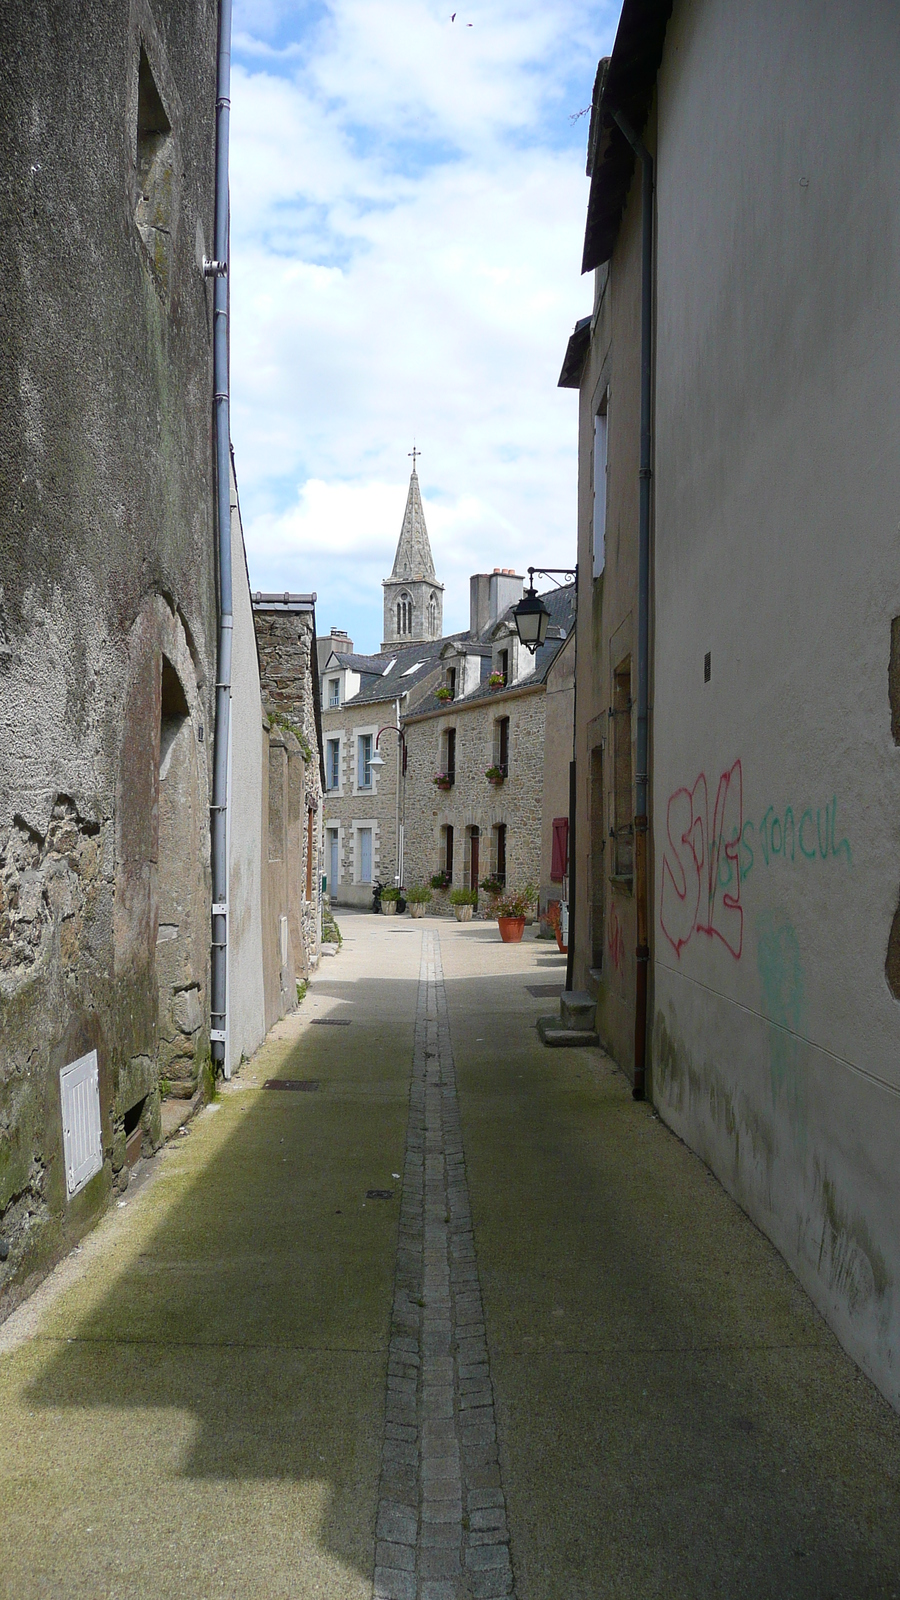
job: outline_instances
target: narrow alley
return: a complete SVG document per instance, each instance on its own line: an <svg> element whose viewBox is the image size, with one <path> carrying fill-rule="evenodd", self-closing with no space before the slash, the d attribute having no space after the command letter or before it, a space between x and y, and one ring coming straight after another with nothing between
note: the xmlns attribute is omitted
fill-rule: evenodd
<svg viewBox="0 0 900 1600"><path fill-rule="evenodd" d="M564 984L564 959L547 943L500 944L494 923L395 920L345 911L341 953L323 962L304 1001L184 1134L176 1136L83 1244L0 1329L0 1593L35 1600L213 1599L320 1600L627 1600L631 1597L839 1600L900 1596L900 1420L844 1353L773 1248L598 1049L544 1050L533 1026Z"/></svg>

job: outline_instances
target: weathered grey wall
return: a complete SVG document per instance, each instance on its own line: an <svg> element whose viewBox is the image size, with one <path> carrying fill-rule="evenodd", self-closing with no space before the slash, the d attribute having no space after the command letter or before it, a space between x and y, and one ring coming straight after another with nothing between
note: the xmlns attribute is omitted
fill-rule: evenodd
<svg viewBox="0 0 900 1600"><path fill-rule="evenodd" d="M897 508L900 503L900 328L899 14L896 5L835 0L811 10L799 0L691 0L674 8L659 87L655 681L656 989L653 1077L655 1101L780 1247L844 1343L894 1403L900 1403L900 1194L900 1014L884 971L900 881L900 761L889 701L891 622L900 612Z"/></svg>
<svg viewBox="0 0 900 1600"><path fill-rule="evenodd" d="M146 1139L157 1137L159 757L162 655L178 673L190 716L178 762L194 784L196 841L186 957L194 1000L182 1016L196 1061L204 1057L207 1037L208 879L206 848L215 615L211 402L211 291L199 267L212 236L216 15L214 0L161 0L153 6L118 0L68 8L40 0L9 0L4 10L0 79L0 317L0 846L0 1228L13 1247L0 1279L14 1293L96 1215L124 1158L122 1113L146 1094ZM67 1206L61 1160L58 1069L93 1046L100 1054L104 1170ZM160 255L142 202L136 159L139 54L142 40L171 124L168 228Z"/></svg>
<svg viewBox="0 0 900 1600"><path fill-rule="evenodd" d="M639 175L632 184L611 263L597 274L590 346L582 377L579 412L579 561L577 732L578 789L576 847L575 987L597 995L597 1025L603 1043L626 1073L633 1070L637 928L632 879L616 872L616 853L610 835L614 820L614 748L616 736L627 737L634 748L634 714L611 718L614 673L627 657L632 663L632 701L635 683L640 400L641 189ZM608 468L606 486L605 560L601 574L594 576L594 418L608 389ZM644 134L652 142L652 126Z"/></svg>

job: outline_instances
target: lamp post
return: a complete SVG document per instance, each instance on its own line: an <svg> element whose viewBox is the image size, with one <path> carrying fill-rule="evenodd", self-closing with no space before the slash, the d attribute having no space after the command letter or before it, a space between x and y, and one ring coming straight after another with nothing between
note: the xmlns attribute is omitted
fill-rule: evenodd
<svg viewBox="0 0 900 1600"><path fill-rule="evenodd" d="M533 654L545 643L550 614L533 587L535 574L553 577L560 576L577 585L577 568L553 569L541 569L529 566L527 570L529 578L529 587L522 599L512 611L519 640Z"/></svg>
<svg viewBox="0 0 900 1600"><path fill-rule="evenodd" d="M398 887L402 886L404 858L405 784L405 778L407 763L407 753L405 735L399 723L399 700L397 706L397 720L395 724L387 724L380 728L376 734L375 747L370 763L372 767L377 769L386 765L378 747L383 732L390 731L396 733L398 737L397 800L396 824L397 828L397 863L396 882Z"/></svg>
<svg viewBox="0 0 900 1600"><path fill-rule="evenodd" d="M577 566L563 569L542 569L528 566L529 588L513 611L519 641L533 654L545 643L550 613L534 589L534 574L555 578L560 577L575 585L577 613L577 591L578 571ZM576 815L577 792L576 778L577 632L577 616L575 630L575 658L573 662L573 745L569 773L569 806L567 912L567 940L566 990L571 991L574 977L574 955Z"/></svg>

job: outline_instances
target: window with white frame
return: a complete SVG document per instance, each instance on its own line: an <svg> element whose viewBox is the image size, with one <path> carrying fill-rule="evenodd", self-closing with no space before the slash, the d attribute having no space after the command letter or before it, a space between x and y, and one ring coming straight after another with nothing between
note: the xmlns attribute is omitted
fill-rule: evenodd
<svg viewBox="0 0 900 1600"><path fill-rule="evenodd" d="M605 564L605 538L607 503L607 444L608 416L607 395L604 395L601 406L594 418L593 471L593 511L592 528L593 575L596 579L603 572Z"/></svg>
<svg viewBox="0 0 900 1600"><path fill-rule="evenodd" d="M340 787L340 738L332 738L327 740L326 749L326 783L328 790L334 790Z"/></svg>
<svg viewBox="0 0 900 1600"><path fill-rule="evenodd" d="M373 738L371 734L360 734L358 738L357 761L357 786L361 789L372 789L372 750Z"/></svg>
<svg viewBox="0 0 900 1600"><path fill-rule="evenodd" d="M328 679L328 692L327 703L329 708L339 707L340 703L340 677L333 677Z"/></svg>

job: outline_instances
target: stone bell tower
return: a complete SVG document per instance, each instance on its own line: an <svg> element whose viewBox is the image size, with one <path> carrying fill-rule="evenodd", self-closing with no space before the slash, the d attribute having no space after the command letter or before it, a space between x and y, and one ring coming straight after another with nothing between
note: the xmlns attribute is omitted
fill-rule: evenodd
<svg viewBox="0 0 900 1600"><path fill-rule="evenodd" d="M405 512L391 576L383 582L384 596L384 638L380 650L386 651L407 645L435 640L441 637L443 585L437 582L424 515L415 464L418 452L413 449L413 464Z"/></svg>

